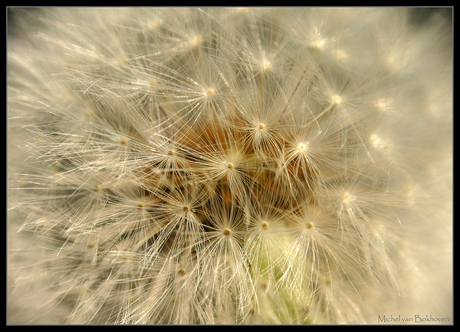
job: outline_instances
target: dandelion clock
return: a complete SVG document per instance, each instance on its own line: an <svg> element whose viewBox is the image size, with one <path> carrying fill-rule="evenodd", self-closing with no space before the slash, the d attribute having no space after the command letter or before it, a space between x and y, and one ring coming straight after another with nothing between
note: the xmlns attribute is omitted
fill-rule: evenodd
<svg viewBox="0 0 460 332"><path fill-rule="evenodd" d="M7 236L7 323L11 324L452 324L452 22L439 11L420 20L407 8L128 8L9 8L7 56L7 169L8 191Z"/></svg>

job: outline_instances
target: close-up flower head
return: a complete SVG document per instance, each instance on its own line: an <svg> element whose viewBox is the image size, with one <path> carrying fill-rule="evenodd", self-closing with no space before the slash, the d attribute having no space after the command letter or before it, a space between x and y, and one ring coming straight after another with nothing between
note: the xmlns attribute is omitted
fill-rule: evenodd
<svg viewBox="0 0 460 332"><path fill-rule="evenodd" d="M356 7L207 7L60 7L26 8L8 7L7 16L7 321L9 325L116 324L286 324L453 324L452 229L453 69L452 8Z"/></svg>

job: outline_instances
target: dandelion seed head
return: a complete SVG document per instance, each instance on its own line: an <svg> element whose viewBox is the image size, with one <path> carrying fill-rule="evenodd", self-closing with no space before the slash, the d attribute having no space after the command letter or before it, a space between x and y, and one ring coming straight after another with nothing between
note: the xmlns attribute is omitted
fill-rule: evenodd
<svg viewBox="0 0 460 332"><path fill-rule="evenodd" d="M8 283L14 291L9 295L8 316L12 323L145 324L297 324L376 323L377 315L403 307L407 318L449 298L449 214L451 207L451 104L452 48L448 24L438 18L425 27L410 23L405 8L182 8L44 8L35 11L12 9L18 23L9 29L8 46ZM449 304L428 313L450 313ZM446 274L436 278L426 267Z"/></svg>

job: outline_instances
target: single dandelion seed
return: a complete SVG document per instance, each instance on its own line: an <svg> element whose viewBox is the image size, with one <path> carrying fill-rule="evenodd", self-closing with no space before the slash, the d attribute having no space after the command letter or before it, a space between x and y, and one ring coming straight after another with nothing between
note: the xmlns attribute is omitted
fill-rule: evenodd
<svg viewBox="0 0 460 332"><path fill-rule="evenodd" d="M326 43L326 40L323 38L318 38L316 39L315 39L314 43L316 48L320 50L323 49Z"/></svg>
<svg viewBox="0 0 460 332"><path fill-rule="evenodd" d="M335 60L339 62L344 62L348 60L349 58L349 54L344 50L339 49L335 51Z"/></svg>
<svg viewBox="0 0 460 332"><path fill-rule="evenodd" d="M190 42L191 46L196 47L200 46L201 45L203 41L202 37L198 36L192 36L190 40Z"/></svg>
<svg viewBox="0 0 460 332"><path fill-rule="evenodd" d="M148 30L156 30L160 28L163 22L163 20L161 19L154 19L156 20L152 20L146 25Z"/></svg>
<svg viewBox="0 0 460 332"><path fill-rule="evenodd" d="M269 60L263 59L262 64L262 70L265 71L269 70L271 68L272 64Z"/></svg>
<svg viewBox="0 0 460 332"><path fill-rule="evenodd" d="M85 121L91 121L95 120L95 116L94 112L90 109L87 109L84 113L83 117Z"/></svg>
<svg viewBox="0 0 460 332"><path fill-rule="evenodd" d="M369 140L374 148L377 150L383 150L383 149L388 147L388 143L387 145L380 137L375 134L371 134L369 137Z"/></svg>
<svg viewBox="0 0 460 332"><path fill-rule="evenodd" d="M340 104L342 102L342 98L338 95L333 95L332 98L331 97L333 103L336 104Z"/></svg>
<svg viewBox="0 0 460 332"><path fill-rule="evenodd" d="M305 152L307 149L307 144L303 143L299 143L297 147L300 152Z"/></svg>
<svg viewBox="0 0 460 332"><path fill-rule="evenodd" d="M391 99L389 98L379 98L376 102L377 107L381 110L384 111L391 105Z"/></svg>
<svg viewBox="0 0 460 332"><path fill-rule="evenodd" d="M343 202L350 202L353 198L353 197L349 192L345 191L342 196Z"/></svg>
<svg viewBox="0 0 460 332"><path fill-rule="evenodd" d="M240 13L244 13L249 11L249 8L245 7L238 7L234 8L234 10Z"/></svg>
<svg viewBox="0 0 460 332"><path fill-rule="evenodd" d="M269 226L269 223L265 221L264 220L261 224L262 229L264 230L268 230Z"/></svg>

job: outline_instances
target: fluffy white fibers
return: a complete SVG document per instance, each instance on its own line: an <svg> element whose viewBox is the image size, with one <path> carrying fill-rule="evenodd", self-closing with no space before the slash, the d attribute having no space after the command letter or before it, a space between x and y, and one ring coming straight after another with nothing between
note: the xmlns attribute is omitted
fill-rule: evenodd
<svg viewBox="0 0 460 332"><path fill-rule="evenodd" d="M420 24L407 8L56 8L26 9L12 8L8 36L7 68L8 72L8 323L13 324L317 324L452 323L452 23L436 13Z"/></svg>

